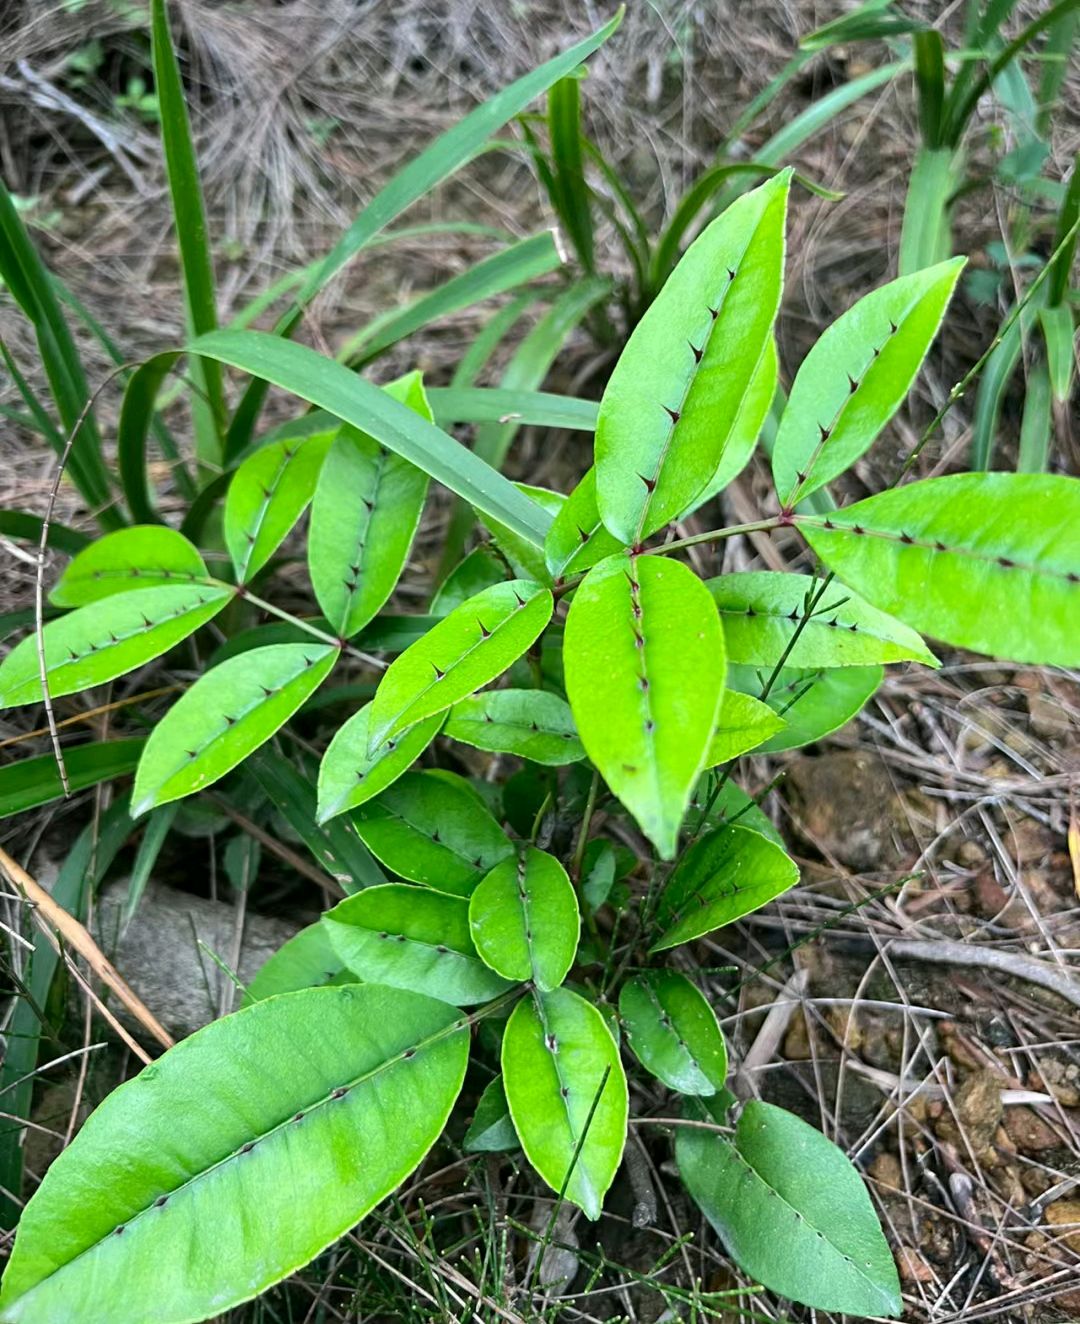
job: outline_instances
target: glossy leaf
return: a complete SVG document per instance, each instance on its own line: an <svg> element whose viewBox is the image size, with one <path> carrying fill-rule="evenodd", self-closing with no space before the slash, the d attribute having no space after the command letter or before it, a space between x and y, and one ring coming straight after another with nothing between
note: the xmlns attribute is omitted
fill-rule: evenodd
<svg viewBox="0 0 1080 1324"><path fill-rule="evenodd" d="M729 1254L749 1276L782 1296L820 1309L860 1317L899 1316L902 1306L897 1271L865 1187L848 1158L822 1134L786 1110L756 1100L747 1104L739 1118L733 1142L718 1132L701 1128L677 1127L676 1158L684 1184L722 1240Z"/></svg>
<svg viewBox="0 0 1080 1324"><path fill-rule="evenodd" d="M510 421L547 427L590 432L595 430L597 411L596 401L532 390L495 387L452 386L429 388L428 394L436 422L443 427L456 423L505 423Z"/></svg>
<svg viewBox="0 0 1080 1324"><path fill-rule="evenodd" d="M479 959L469 934L468 903L463 899L398 882L369 888L340 903L323 917L336 951L347 966L366 983L382 984L427 995L456 1006L485 1001L505 991L510 985Z"/></svg>
<svg viewBox="0 0 1080 1324"><path fill-rule="evenodd" d="M164 584L186 584L207 579L208 571L199 551L180 533L161 525L149 525L117 530L94 541L74 557L55 586L49 591L49 601L60 607L79 607L117 593Z"/></svg>
<svg viewBox="0 0 1080 1324"><path fill-rule="evenodd" d="M784 228L790 172L784 172L733 202L692 244L632 333L606 386L598 417L595 444L598 506L606 528L626 545L635 544L685 510L712 479L721 461L721 448L743 404L776 315L783 282Z"/></svg>
<svg viewBox="0 0 1080 1324"><path fill-rule="evenodd" d="M421 516L428 487L428 476L408 461L383 448L374 439L353 428L343 428L323 462L313 499L308 540L308 567L318 603L330 625L344 637L352 637L374 617L389 598L405 566ZM419 372L414 372L384 387L387 394L429 421L431 417Z"/></svg>
<svg viewBox="0 0 1080 1324"><path fill-rule="evenodd" d="M0 819L64 797L65 792L55 756L51 753L37 757L17 759L0 768ZM64 762L70 791L75 792L134 771L145 741L141 739L120 739L85 744L64 750Z"/></svg>
<svg viewBox="0 0 1080 1324"><path fill-rule="evenodd" d="M224 537L240 584L248 581L265 565L300 518L312 498L323 461L340 427L335 419L321 432L303 437L287 436L258 449L239 466L228 488L224 510Z"/></svg>
<svg viewBox="0 0 1080 1324"><path fill-rule="evenodd" d="M142 1324L151 1301L155 1324L179 1324L218 1315L285 1277L347 1231L414 1169L441 1132L462 1083L468 1052L468 1032L444 1004L384 988L351 986L298 992L257 1003L192 1035L106 1098L55 1162L23 1215L0 1295L0 1314L13 1324L71 1321L74 1302L80 1319Z"/></svg>
<svg viewBox="0 0 1080 1324"><path fill-rule="evenodd" d="M625 804L664 859L672 857L693 784L705 762L723 695L725 660L723 636L716 611L707 589L685 565L667 558L619 554L595 567L576 591L565 627L564 656L567 692L583 745L614 793Z"/></svg>
<svg viewBox="0 0 1080 1324"><path fill-rule="evenodd" d="M718 774L706 773L695 787L685 825L688 832L697 834L729 823L750 829L768 838L783 849L785 843L779 831L761 808L744 790L728 776L717 789Z"/></svg>
<svg viewBox="0 0 1080 1324"><path fill-rule="evenodd" d="M369 749L428 716L443 711L496 678L532 644L550 620L554 604L549 590L529 581L515 580L491 586L459 606L392 662L379 685L372 706L369 733Z"/></svg>
<svg viewBox="0 0 1080 1324"><path fill-rule="evenodd" d="M548 993L536 993L518 1003L508 1022L502 1044L503 1083L514 1125L528 1160L546 1183L595 1220L601 1213L603 1200L621 1160L627 1130L628 1092L617 1046L600 1010L572 991L564 988Z"/></svg>
<svg viewBox="0 0 1080 1324"><path fill-rule="evenodd" d="M663 934L649 949L654 952L677 946L728 924L756 910L796 884L799 874L796 864L774 842L744 826L727 826L715 830L691 844L666 884L658 906L656 921Z"/></svg>
<svg viewBox="0 0 1080 1324"><path fill-rule="evenodd" d="M274 996L303 989L356 982L356 976L346 969L334 947L327 927L320 920L302 929L286 942L264 962L248 985L244 995L243 1006Z"/></svg>
<svg viewBox="0 0 1080 1324"><path fill-rule="evenodd" d="M720 613L728 655L731 662L771 668L780 661L798 629L798 637L784 664L802 668L857 666L913 659L935 667L939 662L913 629L864 602L849 589L834 581L818 598L821 581L809 575L765 571L730 574L707 581ZM816 600L811 617L800 627L808 604Z"/></svg>
<svg viewBox="0 0 1080 1324"><path fill-rule="evenodd" d="M706 759L707 766L712 767L728 762L761 745L784 728L784 720L767 705L749 695L730 690L724 694L719 720L715 729Z"/></svg>
<svg viewBox="0 0 1080 1324"><path fill-rule="evenodd" d="M555 693L538 690L501 689L482 692L459 701L450 711L443 733L447 737L486 751L511 754L544 765L559 766L585 758L585 752L578 737L569 705Z"/></svg>
<svg viewBox="0 0 1080 1324"><path fill-rule="evenodd" d="M171 708L151 733L138 768L133 795L133 815L200 790L216 782L275 733L326 678L337 659L338 649L313 641L309 644L282 644L249 651L208 670Z"/></svg>
<svg viewBox="0 0 1080 1324"><path fill-rule="evenodd" d="M323 823L348 809L355 808L381 793L409 768L432 741L442 725L443 717L437 714L418 723L397 737L391 737L370 753L368 740L371 705L367 704L352 716L335 734L320 764L318 780L318 822Z"/></svg>
<svg viewBox="0 0 1080 1324"><path fill-rule="evenodd" d="M77 692L116 678L163 654L215 616L232 599L233 591L226 585L153 586L115 595L80 608L45 625L42 631L50 694L54 698ZM0 665L0 707L13 707L42 700L37 634L33 633L22 640Z"/></svg>
<svg viewBox="0 0 1080 1324"><path fill-rule="evenodd" d="M505 859L484 877L472 894L469 904L469 924L476 950L485 963L502 976L512 981L531 981L544 993L560 986L574 961L579 938L580 922L577 899L565 869L554 856L527 845L517 856Z"/></svg>
<svg viewBox="0 0 1080 1324"><path fill-rule="evenodd" d="M546 584L551 582L543 550L505 526L487 516L482 521L490 533L492 541L516 578L526 579ZM517 488L555 519L567 499L563 494L544 488L518 483Z"/></svg>
<svg viewBox="0 0 1080 1324"><path fill-rule="evenodd" d="M520 1148L500 1075L491 1080L482 1093L472 1120L462 1142L462 1148L467 1153L500 1152Z"/></svg>
<svg viewBox="0 0 1080 1324"><path fill-rule="evenodd" d="M659 970L634 976L624 984L619 1000L619 1015L631 1049L645 1068L670 1088L685 1094L710 1096L723 1089L727 1073L727 1053L723 1037L711 1006L695 985L685 976L675 970Z"/></svg>
<svg viewBox="0 0 1080 1324"><path fill-rule="evenodd" d="M785 727L758 748L761 753L778 752L810 744L840 729L857 714L880 686L885 676L881 665L822 669L782 668L766 702L784 721ZM762 685L762 671L741 665L731 665L727 679L732 688L753 695L760 693Z"/></svg>
<svg viewBox="0 0 1080 1324"><path fill-rule="evenodd" d="M468 785L430 772L406 773L376 799L361 806L354 819L357 831L368 848L389 870L407 879L459 897L468 897L484 874L514 852L511 841Z"/></svg>
<svg viewBox="0 0 1080 1324"><path fill-rule="evenodd" d="M871 497L835 513L828 522L804 516L798 522L811 546L840 579L882 610L890 612L922 632L947 643L1018 661L1075 666L1080 658L1080 492L1080 482L1070 477L976 472L929 479Z"/></svg>
<svg viewBox="0 0 1080 1324"><path fill-rule="evenodd" d="M469 598L487 588L508 578L508 573L504 562L489 544L484 544L474 549L455 566L441 583L432 600L430 610L433 616L444 616Z"/></svg>
<svg viewBox="0 0 1080 1324"><path fill-rule="evenodd" d="M936 334L965 260L954 259L893 281L863 297L826 329L800 366L781 420L772 456L774 482L782 504L787 510L851 466L869 447L904 399Z"/></svg>
<svg viewBox="0 0 1080 1324"><path fill-rule="evenodd" d="M595 467L590 467L556 515L545 541L545 559L550 572L556 580L582 573L626 545L608 531L601 520L597 504Z"/></svg>

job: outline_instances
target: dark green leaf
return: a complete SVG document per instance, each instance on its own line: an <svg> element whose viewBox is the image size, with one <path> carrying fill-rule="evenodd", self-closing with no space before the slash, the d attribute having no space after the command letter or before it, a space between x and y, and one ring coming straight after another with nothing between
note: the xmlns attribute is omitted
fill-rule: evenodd
<svg viewBox="0 0 1080 1324"><path fill-rule="evenodd" d="M466 1153L485 1152L500 1152L519 1148L518 1138L511 1118L500 1074L490 1081L480 1097L474 1116L462 1142L462 1148Z"/></svg>
<svg viewBox="0 0 1080 1324"><path fill-rule="evenodd" d="M685 1094L709 1096L723 1089L727 1073L727 1054L724 1040L712 1008L696 986L685 976L673 970L659 970L635 976L624 984L619 1001L619 1013L630 1047L643 1066L670 1088Z"/></svg>
<svg viewBox="0 0 1080 1324"><path fill-rule="evenodd" d="M64 790L55 756L51 753L42 756L19 759L0 768L0 819L64 797ZM134 771L145 741L141 739L120 739L78 746L64 750L64 762L70 790L76 792Z"/></svg>

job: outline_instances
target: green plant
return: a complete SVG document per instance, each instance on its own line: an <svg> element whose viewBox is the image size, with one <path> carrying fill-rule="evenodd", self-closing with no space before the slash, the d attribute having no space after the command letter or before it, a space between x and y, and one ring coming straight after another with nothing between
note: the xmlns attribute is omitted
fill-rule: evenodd
<svg viewBox="0 0 1080 1324"><path fill-rule="evenodd" d="M558 1198L597 1218L620 1163L628 1121L627 1061L683 1098L674 1152L685 1185L745 1273L793 1300L856 1316L898 1313L899 1281L868 1196L844 1153L795 1116L759 1101L744 1105L732 1130L726 1050L715 1013L694 983L691 941L764 905L799 878L768 820L729 776L740 752L805 744L844 723L880 684L886 663L937 664L921 634L1002 657L1064 665L1080 662L1074 622L1080 599L1080 483L1063 477L969 473L913 482L826 514L799 514L795 506L861 457L902 401L935 335L962 267L957 259L894 281L862 298L826 331L798 369L771 457L780 513L666 543L653 541L735 472L753 447L782 283L788 171L734 201L692 244L628 340L595 416L595 467L569 496L513 484L442 431L417 373L380 390L314 350L254 331L214 331L189 343L187 353L274 382L317 408L253 447L228 481L222 527L229 569L211 577L196 543L163 525L116 530L77 553L51 595L67 611L42 629L45 679L54 698L122 675L185 640L204 656L211 619L227 642L149 733L136 772L130 812L150 817L193 794L236 794L248 770L342 885L344 899L267 963L237 1011L182 1042L107 1099L53 1166L23 1212L0 1297L5 1322L87 1319L195 1321L249 1298L313 1257L405 1180L452 1120L469 1059L486 1085L461 1144L468 1153L518 1147ZM470 504L489 531L495 552L472 551L439 589L426 616L386 616L433 478ZM311 796L305 743L287 725L338 668L378 652L395 657L323 753ZM746 529L798 531L822 571L732 574L702 581L678 553L720 541ZM308 504L307 566L321 617L295 617L253 593ZM456 742L524 761L514 796L445 768ZM44 689L33 635L0 665L3 702L38 703ZM251 626L268 609L280 623Z"/></svg>

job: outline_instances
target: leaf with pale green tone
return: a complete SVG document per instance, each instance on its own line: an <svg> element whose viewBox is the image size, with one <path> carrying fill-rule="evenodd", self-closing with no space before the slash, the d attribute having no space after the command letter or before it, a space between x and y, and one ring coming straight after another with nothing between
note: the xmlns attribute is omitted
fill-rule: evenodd
<svg viewBox="0 0 1080 1324"><path fill-rule="evenodd" d="M663 857L671 859L694 782L703 767L719 713L724 684L725 657L723 636L715 606L705 586L685 565L667 558L618 554L592 569L575 593L564 632L564 660L567 692L582 744L615 795L625 804Z"/></svg>
<svg viewBox="0 0 1080 1324"><path fill-rule="evenodd" d="M361 980L424 994L457 1006L485 1001L507 990L511 985L490 969L477 955L469 931L467 900L400 882L369 888L340 903L323 917L338 955Z"/></svg>
<svg viewBox="0 0 1080 1324"><path fill-rule="evenodd" d="M428 388L428 396L436 421L442 428L457 423L503 423L512 422L579 431L594 432L598 408L595 401L532 390L498 387L453 386Z"/></svg>
<svg viewBox="0 0 1080 1324"><path fill-rule="evenodd" d="M1003 406L1030 330L1030 318L1023 312L999 333L999 339L987 358L979 377L972 424L971 469L987 470L993 461ZM1013 315L1011 309L1006 320Z"/></svg>
<svg viewBox="0 0 1080 1324"><path fill-rule="evenodd" d="M432 598L430 610L433 616L444 616L469 598L496 583L504 581L509 575L501 557L488 544L476 548L454 567L442 582Z"/></svg>
<svg viewBox="0 0 1080 1324"><path fill-rule="evenodd" d="M439 891L466 898L486 872L513 853L513 844L470 786L427 772L404 773L375 799L362 804L354 818L355 827L367 847L391 872Z"/></svg>
<svg viewBox="0 0 1080 1324"><path fill-rule="evenodd" d="M656 923L663 935L651 945L650 952L666 950L731 923L756 910L798 883L799 871L793 860L776 844L746 826L723 826L698 839L688 848L664 888L657 908Z"/></svg>
<svg viewBox="0 0 1080 1324"><path fill-rule="evenodd" d="M558 766L584 759L585 752L577 735L572 713L566 701L549 691L510 689L484 691L460 701L450 711L443 734L447 737L486 751L510 754L549 766Z"/></svg>
<svg viewBox="0 0 1080 1324"><path fill-rule="evenodd" d="M481 520L490 533L493 543L507 563L515 577L549 585L551 581L543 550L487 516ZM555 519L567 499L563 494L539 487L517 483L520 490Z"/></svg>
<svg viewBox="0 0 1080 1324"><path fill-rule="evenodd" d="M188 351L218 360L273 383L359 429L403 459L409 461L480 510L497 519L541 547L550 520L509 481L449 435L350 370L310 348L264 333L245 331L218 331L193 342Z"/></svg>
<svg viewBox="0 0 1080 1324"><path fill-rule="evenodd" d="M685 824L686 831L698 835L715 827L732 824L750 829L766 837L782 848L785 844L777 828L755 801L728 776L717 789L718 774L706 773L699 781L694 790ZM731 697L731 691L725 698Z"/></svg>
<svg viewBox="0 0 1080 1324"><path fill-rule="evenodd" d="M865 295L824 331L799 368L780 422L772 457L774 483L784 509L789 509L850 467L869 447L903 401L936 334L966 259L955 259L895 280Z"/></svg>
<svg viewBox="0 0 1080 1324"><path fill-rule="evenodd" d="M225 584L156 586L115 594L44 624L42 635L51 698L75 693L118 677L165 653L211 619L232 599L234 591ZM0 664L0 707L11 707L42 701L38 638L35 632L22 640Z"/></svg>
<svg viewBox="0 0 1080 1324"><path fill-rule="evenodd" d="M367 704L352 716L335 734L320 764L318 782L318 807L317 820L320 824L380 794L409 768L432 741L443 723L443 714L437 714L418 723L398 736L384 741L373 753L369 752L368 733L371 705Z"/></svg>
<svg viewBox="0 0 1080 1324"><path fill-rule="evenodd" d="M975 473L929 479L871 497L833 514L827 524L816 517L798 517L798 525L815 551L839 578L878 608L895 615L923 633L951 644L1018 661L1076 666L1080 656L1080 481L1062 476Z"/></svg>
<svg viewBox="0 0 1080 1324"><path fill-rule="evenodd" d="M835 581L818 597L822 581L806 574L762 571L727 574L706 582L722 618L728 656L730 662L772 668L784 657L786 665L803 668L860 666L913 659L933 667L940 663L914 630L870 605ZM812 615L803 623L808 604L817 598ZM789 653L785 652L797 630L799 635Z"/></svg>
<svg viewBox="0 0 1080 1324"><path fill-rule="evenodd" d="M61 1324L74 1318L118 1324L185 1324L227 1311L290 1274L355 1225L417 1166L443 1129L464 1077L470 1036L451 1009L433 1000L377 987L350 985L300 991L256 1003L195 1033L110 1095L56 1160L24 1212L0 1293L0 1315L11 1324Z"/></svg>
<svg viewBox="0 0 1080 1324"><path fill-rule="evenodd" d="M1052 429L1052 394L1048 363L1043 359L1032 364L1025 374L1025 390L1016 467L1016 473L1044 473L1048 468Z"/></svg>
<svg viewBox="0 0 1080 1324"><path fill-rule="evenodd" d="M718 1131L695 1127L676 1127L676 1158L683 1183L722 1240L728 1253L749 1276L782 1296L815 1307L860 1318L900 1315L902 1305L897 1270L865 1187L848 1158L822 1134L788 1111L756 1100L747 1104L740 1116L733 1141Z"/></svg>
<svg viewBox="0 0 1080 1324"><path fill-rule="evenodd" d="M554 607L551 593L540 585L523 579L492 585L461 604L398 657L384 674L373 701L369 730L369 749L426 717L446 709L496 678L534 642L549 622Z"/></svg>
<svg viewBox="0 0 1080 1324"><path fill-rule="evenodd" d="M129 924L137 911L143 895L156 866L159 855L166 842L179 808L178 803L171 803L149 813L147 817L130 874L124 906L124 925Z"/></svg>
<svg viewBox="0 0 1080 1324"><path fill-rule="evenodd" d="M748 392L778 309L783 276L784 226L791 172L784 172L733 202L692 244L634 330L611 375L600 406L595 443L598 506L606 528L627 545L635 544L687 509L717 472L724 442Z"/></svg>
<svg viewBox="0 0 1080 1324"><path fill-rule="evenodd" d="M117 593L164 584L183 584L207 580L208 570L198 550L180 533L161 525L149 525L117 530L96 540L75 556L49 594L49 601L60 607L79 607Z"/></svg>
<svg viewBox="0 0 1080 1324"><path fill-rule="evenodd" d="M528 845L493 868L475 888L469 902L469 924L475 948L483 961L499 974L512 981L532 981L543 993L558 987L568 974L577 950L580 928L580 919L576 895L565 869L554 856Z"/></svg>
<svg viewBox="0 0 1080 1324"><path fill-rule="evenodd" d="M611 844L601 838L595 838L587 843L582 862L580 881L581 896L587 908L595 913L608 899L616 879L617 860Z"/></svg>
<svg viewBox="0 0 1080 1324"><path fill-rule="evenodd" d="M230 482L224 506L224 537L240 583L250 580L265 565L300 518L312 498L323 461L341 427L335 420L321 432L303 437L286 437L260 448L242 462Z"/></svg>
<svg viewBox="0 0 1080 1324"><path fill-rule="evenodd" d="M462 1148L467 1153L486 1152L501 1152L520 1148L518 1138L510 1114L501 1075L488 1082L479 1100L472 1120L462 1142Z"/></svg>
<svg viewBox="0 0 1080 1324"><path fill-rule="evenodd" d="M0 819L61 798L66 794L54 753L40 756L19 759L0 768ZM145 741L141 739L118 739L77 746L63 751L69 791L76 792L134 771Z"/></svg>
<svg viewBox="0 0 1080 1324"><path fill-rule="evenodd" d="M264 962L246 988L242 1007L275 996L303 989L356 982L356 976L348 970L334 948L328 929L320 920L303 928L287 941Z"/></svg>
<svg viewBox="0 0 1080 1324"><path fill-rule="evenodd" d="M759 747L760 753L771 753L800 747L814 742L840 729L857 714L880 686L884 678L884 668L878 665L822 669L782 668L765 702L785 721L785 727ZM728 684L733 689L756 696L762 689L762 672L748 666L731 664L728 674Z"/></svg>
<svg viewBox="0 0 1080 1324"><path fill-rule="evenodd" d="M725 1043L712 1008L696 986L684 975L672 970L659 970L636 975L624 984L619 999L619 1015L632 1051L645 1068L670 1088L685 1094L709 1096L723 1089L727 1073L727 1055Z"/></svg>
<svg viewBox="0 0 1080 1324"><path fill-rule="evenodd" d="M595 467L590 467L556 515L545 542L545 560L550 573L558 580L586 571L602 560L620 550L625 545L604 527L597 505Z"/></svg>
<svg viewBox="0 0 1080 1324"><path fill-rule="evenodd" d="M387 602L405 566L422 513L428 486L428 476L408 461L383 448L372 438L352 428L344 428L334 441L322 465L312 503L308 541L308 567L316 598L332 628L348 639L365 626ZM429 421L431 416L419 372L414 372L383 387L387 394Z"/></svg>
<svg viewBox="0 0 1080 1324"><path fill-rule="evenodd" d="M338 658L338 648L313 642L309 644L281 644L253 650L231 659L204 673L171 708L151 732L136 775L132 810L134 817L157 805L187 796L216 782L274 734L326 678Z"/></svg>
<svg viewBox="0 0 1080 1324"><path fill-rule="evenodd" d="M600 1216L603 1200L621 1160L627 1130L628 1092L616 1042L600 1010L573 991L563 988L547 993L535 993L517 1004L504 1031L501 1060L504 1088L515 1128L529 1162L554 1191L562 1193L594 1220Z"/></svg>
<svg viewBox="0 0 1080 1324"><path fill-rule="evenodd" d="M1043 306L1037 311L1046 346L1048 372L1054 399L1061 404L1067 403L1071 394L1074 365L1074 347L1075 335L1073 313L1068 304L1053 306Z"/></svg>
<svg viewBox="0 0 1080 1324"><path fill-rule="evenodd" d="M719 720L715 729L706 759L707 766L712 767L728 762L761 745L782 730L786 723L768 705L752 697L729 689L723 697Z"/></svg>

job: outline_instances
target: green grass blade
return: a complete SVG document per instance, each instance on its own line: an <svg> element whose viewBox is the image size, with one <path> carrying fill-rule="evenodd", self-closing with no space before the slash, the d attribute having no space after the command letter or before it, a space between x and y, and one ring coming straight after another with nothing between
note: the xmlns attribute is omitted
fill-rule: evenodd
<svg viewBox="0 0 1080 1324"><path fill-rule="evenodd" d="M595 275L595 240L589 187L584 174L580 96L580 78L572 73L555 83L548 93L548 127L554 178L554 202L586 275Z"/></svg>
<svg viewBox="0 0 1080 1324"><path fill-rule="evenodd" d="M20 371L4 341L0 338L0 354L12 382L29 411L29 416L24 422L23 426L31 426L45 438L57 453L61 453L64 446L64 437L59 431L41 400Z"/></svg>
<svg viewBox="0 0 1080 1324"><path fill-rule="evenodd" d="M456 423L501 423L512 422L581 431L594 432L598 407L596 402L545 392L496 388L428 388L427 394L437 423L444 428Z"/></svg>
<svg viewBox="0 0 1080 1324"><path fill-rule="evenodd" d="M1013 322L987 360L979 382L973 422L971 465L972 470L988 470L993 460L998 424L1004 399L1020 358L1023 342L1023 316Z"/></svg>
<svg viewBox="0 0 1080 1324"><path fill-rule="evenodd" d="M922 147L918 152L910 178L904 209L898 260L898 275L907 276L944 260L951 255L952 241L950 218L951 197L960 183L961 169L957 155L951 147L933 148Z"/></svg>
<svg viewBox="0 0 1080 1324"><path fill-rule="evenodd" d="M914 33L913 44L918 110L923 146L930 149L936 149L942 146L943 111L945 96L945 77L944 44L940 33L933 29Z"/></svg>
<svg viewBox="0 0 1080 1324"><path fill-rule="evenodd" d="M1041 358L1027 375L1024 405L1021 426L1018 457L1016 469L1018 473L1042 473L1047 472L1052 431L1050 378L1047 363Z"/></svg>
<svg viewBox="0 0 1080 1324"><path fill-rule="evenodd" d="M177 352L167 352L155 356L143 363L130 377L123 396L117 434L117 462L122 487L131 516L136 523L157 523L158 518L151 499L147 480L146 439L155 414L154 406L160 387L180 357Z"/></svg>
<svg viewBox="0 0 1080 1324"><path fill-rule="evenodd" d="M1080 217L1080 153L1077 153L1064 200L1060 208L1052 252L1056 253L1048 280L1046 302L1049 307L1057 307L1065 302L1069 291L1069 284L1073 260L1076 252L1078 236L1075 228Z"/></svg>
<svg viewBox="0 0 1080 1324"><path fill-rule="evenodd" d="M51 752L45 755L18 759L0 769L0 819L64 798L65 790L56 759ZM106 741L76 746L65 751L65 766L70 792L76 792L134 771L146 740L140 739Z"/></svg>
<svg viewBox="0 0 1080 1324"><path fill-rule="evenodd" d="M43 521L40 516L12 509L0 509L0 534L39 544ZM50 521L47 543L49 547L73 554L79 552L90 543L91 539L84 533L67 527L54 521Z"/></svg>
<svg viewBox="0 0 1080 1324"><path fill-rule="evenodd" d="M1059 16L1051 27L1041 53L1043 62L1038 86L1035 131L1042 139L1049 136L1052 117L1057 110L1059 99L1068 69L1070 55L1080 27L1080 13L1074 10Z"/></svg>

